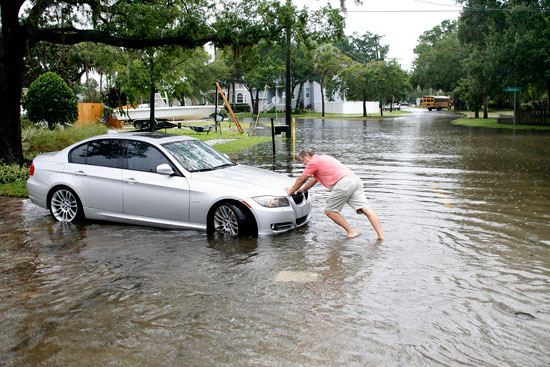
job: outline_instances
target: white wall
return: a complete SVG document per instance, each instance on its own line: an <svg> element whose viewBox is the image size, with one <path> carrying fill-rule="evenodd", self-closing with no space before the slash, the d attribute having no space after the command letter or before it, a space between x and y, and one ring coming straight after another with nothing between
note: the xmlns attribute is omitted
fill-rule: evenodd
<svg viewBox="0 0 550 367"><path fill-rule="evenodd" d="M335 102L331 102L327 101L325 104L325 112L328 113L351 114L363 114L363 103L359 101L352 101L340 102L342 101ZM367 101L366 103L367 113L379 113L379 103L375 102ZM315 102L315 112L322 113L322 102Z"/></svg>

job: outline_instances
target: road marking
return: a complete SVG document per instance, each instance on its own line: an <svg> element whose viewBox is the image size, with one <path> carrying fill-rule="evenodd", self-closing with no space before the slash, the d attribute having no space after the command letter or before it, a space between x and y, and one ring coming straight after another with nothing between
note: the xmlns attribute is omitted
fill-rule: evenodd
<svg viewBox="0 0 550 367"><path fill-rule="evenodd" d="M277 274L275 281L278 282L293 282L302 283L313 282L317 280L319 276L319 274L313 272L297 271L282 271Z"/></svg>
<svg viewBox="0 0 550 367"><path fill-rule="evenodd" d="M449 198L447 196L437 185L433 180L431 183L435 192L441 197L443 198L443 201L444 205L450 208L453 208L454 206L455 205L451 203Z"/></svg>

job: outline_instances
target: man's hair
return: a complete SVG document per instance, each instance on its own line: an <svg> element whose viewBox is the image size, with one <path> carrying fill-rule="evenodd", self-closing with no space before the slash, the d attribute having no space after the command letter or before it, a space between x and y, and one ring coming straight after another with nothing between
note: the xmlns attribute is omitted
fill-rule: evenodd
<svg viewBox="0 0 550 367"><path fill-rule="evenodd" d="M309 147L306 147L301 150L298 155L300 159L304 158L306 155L313 156L315 153L314 149Z"/></svg>

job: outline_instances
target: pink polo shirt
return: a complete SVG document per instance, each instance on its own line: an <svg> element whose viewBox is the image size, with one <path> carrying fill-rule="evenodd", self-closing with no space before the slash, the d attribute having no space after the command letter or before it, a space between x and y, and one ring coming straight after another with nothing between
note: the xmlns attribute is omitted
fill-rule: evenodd
<svg viewBox="0 0 550 367"><path fill-rule="evenodd" d="M316 180L329 189L343 177L353 172L344 166L340 161L328 155L322 155L314 154L308 163L303 173L305 175L310 177L313 176Z"/></svg>

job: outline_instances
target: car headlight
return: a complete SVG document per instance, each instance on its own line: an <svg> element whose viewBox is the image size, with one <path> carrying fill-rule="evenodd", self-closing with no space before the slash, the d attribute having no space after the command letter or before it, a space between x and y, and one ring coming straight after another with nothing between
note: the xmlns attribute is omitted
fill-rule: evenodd
<svg viewBox="0 0 550 367"><path fill-rule="evenodd" d="M253 197L253 200L257 202L258 204L262 206L271 208L284 207L289 206L289 202L287 198L286 197L276 196L260 196L258 197Z"/></svg>

